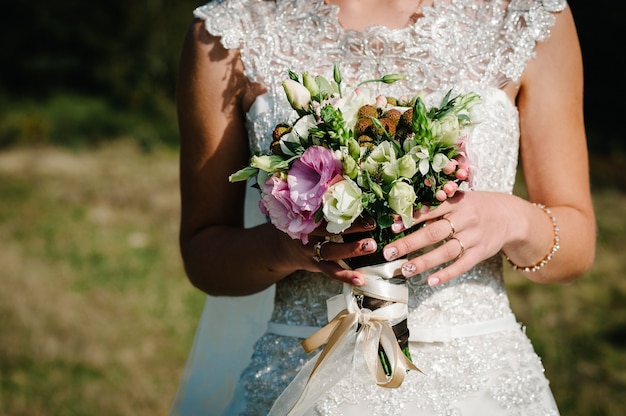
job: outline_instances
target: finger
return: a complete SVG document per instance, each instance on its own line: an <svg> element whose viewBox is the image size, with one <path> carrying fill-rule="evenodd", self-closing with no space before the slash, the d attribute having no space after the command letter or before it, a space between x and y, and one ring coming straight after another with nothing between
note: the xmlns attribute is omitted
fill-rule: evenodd
<svg viewBox="0 0 626 416"><path fill-rule="evenodd" d="M440 205L432 209L419 211L414 212L414 219L416 223L418 223L433 219L439 217L445 216L447 214L451 213L455 205L464 199L465 195L464 191L457 191L454 196L441 203Z"/></svg>
<svg viewBox="0 0 626 416"><path fill-rule="evenodd" d="M420 249L434 245L452 236L453 226L455 232L458 231L457 224L451 223L451 220L439 218L438 219L430 221L422 227L411 233L385 246L383 250L383 254L386 260L389 261Z"/></svg>
<svg viewBox="0 0 626 416"><path fill-rule="evenodd" d="M374 253L378 247L375 240L370 238L366 238L352 242L337 243L325 240L315 243L312 248L312 258L316 261L337 261L343 259L366 255Z"/></svg>
<svg viewBox="0 0 626 416"><path fill-rule="evenodd" d="M436 248L405 263L401 269L403 276L408 278L436 267L449 262L461 259L465 255L466 249L465 245L461 241L461 240L455 237L442 244Z"/></svg>
<svg viewBox="0 0 626 416"><path fill-rule="evenodd" d="M338 264L334 262L324 261L317 264L319 269L319 270L331 278L340 282L345 283L351 284L357 286L362 286L365 282L365 276L357 271L343 268Z"/></svg>
<svg viewBox="0 0 626 416"><path fill-rule="evenodd" d="M474 258L471 252L469 255L465 254L459 259L446 267L434 273L427 278L427 284L432 287L443 284L460 276L468 271L481 260L477 258Z"/></svg>
<svg viewBox="0 0 626 416"><path fill-rule="evenodd" d="M366 216L364 217L360 217L356 219L353 223L348 229L344 231L344 234L349 234L367 231L370 231L376 228L377 225L375 219L370 217Z"/></svg>

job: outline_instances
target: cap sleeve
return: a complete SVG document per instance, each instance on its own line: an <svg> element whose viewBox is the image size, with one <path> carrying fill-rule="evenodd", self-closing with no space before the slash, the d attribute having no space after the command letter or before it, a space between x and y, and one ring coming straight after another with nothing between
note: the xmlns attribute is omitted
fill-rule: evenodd
<svg viewBox="0 0 626 416"><path fill-rule="evenodd" d="M556 21L555 14L564 10L567 6L567 0L512 0L508 9L504 27L505 43L504 59L502 67L502 73L507 79L518 82L529 60L535 58L536 43L548 39L550 32Z"/></svg>

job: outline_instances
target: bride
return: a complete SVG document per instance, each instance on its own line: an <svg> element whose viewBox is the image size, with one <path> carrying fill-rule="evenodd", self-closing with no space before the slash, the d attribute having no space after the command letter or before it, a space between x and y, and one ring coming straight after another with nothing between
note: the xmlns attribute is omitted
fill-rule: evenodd
<svg viewBox="0 0 626 416"><path fill-rule="evenodd" d="M216 0L198 8L182 49L178 88L182 213L180 241L186 272L192 284L209 295L171 414L258 415L275 414L374 415L559 415L541 361L510 309L502 273L503 264L510 264L527 278L541 284L571 282L587 271L594 260L594 217L590 195L582 104L582 63L572 14L565 0ZM409 286L408 310L409 344L412 360L422 371L409 371L399 388L380 388L351 363L351 356L330 365L342 370L336 380L315 379L305 406L288 411L301 390L294 381L309 373L315 356L304 351L300 342L328 323L327 300L341 293L343 284L362 288L367 279L361 271L342 268L340 260L376 252L376 242L370 239L319 244L328 236L323 225L313 232L307 244L292 239L267 222L258 209L258 192L242 183L231 184L227 177L247 164L251 154L268 150L274 125L294 117L280 85L289 70L332 76L332 63L340 63L346 86L394 72L407 76L401 83L374 86L378 93L397 97L423 93L434 100L450 89L476 92L482 97L478 121L469 140L471 172L470 184L434 210L413 215L423 227L381 248L387 261L410 255L400 270ZM529 199L512 195L519 159ZM365 218L344 233L355 233L372 228Z"/></svg>

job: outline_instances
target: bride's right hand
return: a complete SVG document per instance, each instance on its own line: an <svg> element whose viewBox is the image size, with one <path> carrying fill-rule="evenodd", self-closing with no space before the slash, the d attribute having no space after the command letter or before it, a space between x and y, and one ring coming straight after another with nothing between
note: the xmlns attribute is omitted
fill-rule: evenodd
<svg viewBox="0 0 626 416"><path fill-rule="evenodd" d="M300 259L303 269L316 272L321 272L333 279L358 286L365 284L365 278L362 273L343 267L341 260L376 253L377 245L375 240L367 237L353 241L343 241L340 235L331 234L327 230L324 222L318 228L309 235L309 241L305 246L297 240L299 254L296 256ZM370 231L376 228L376 223L372 218L360 217L354 224L342 233L342 235L360 233Z"/></svg>

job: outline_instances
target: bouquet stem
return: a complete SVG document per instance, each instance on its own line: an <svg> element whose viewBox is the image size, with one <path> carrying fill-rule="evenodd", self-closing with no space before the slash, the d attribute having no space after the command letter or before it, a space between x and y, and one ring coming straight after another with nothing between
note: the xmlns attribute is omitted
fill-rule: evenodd
<svg viewBox="0 0 626 416"><path fill-rule="evenodd" d="M382 254L382 247L402 235L392 234L388 228L381 230L376 230L369 232L349 234L343 234L344 241L357 241L363 238L374 238L378 243L379 248L377 252L369 255L351 258L343 261L353 269L362 269L367 276L368 267L375 266L387 263ZM362 288L354 287L353 292L358 306L362 309L368 309L372 311L394 304L394 301L380 297L367 291L367 287ZM408 321L406 315L403 319L397 320L391 325L398 344L406 357L410 360L411 356L409 350L409 336ZM376 276L373 278L382 280L387 285L407 285L406 279L395 271L388 271L386 276ZM385 372L389 376L392 372L388 358L379 344L379 356Z"/></svg>

